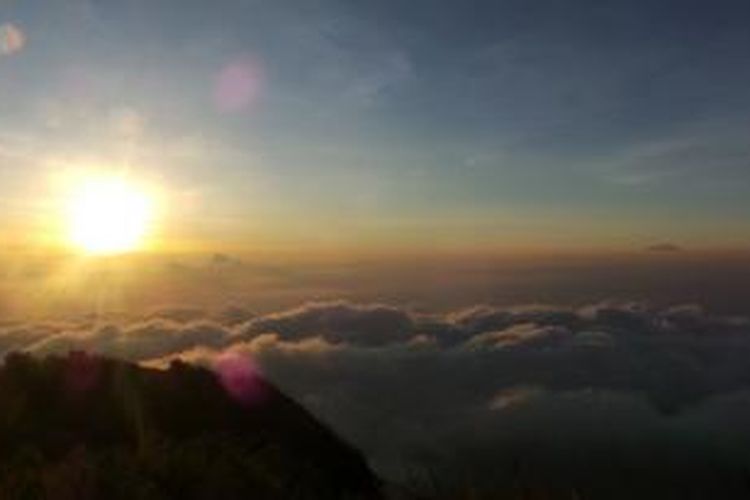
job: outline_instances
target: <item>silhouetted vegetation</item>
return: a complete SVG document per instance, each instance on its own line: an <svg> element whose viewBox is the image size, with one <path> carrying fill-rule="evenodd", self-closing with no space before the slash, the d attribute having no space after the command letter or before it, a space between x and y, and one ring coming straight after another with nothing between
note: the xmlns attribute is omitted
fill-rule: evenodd
<svg viewBox="0 0 750 500"><path fill-rule="evenodd" d="M242 373L225 381L209 370L174 362L168 370L154 370L115 360L73 353L65 357L50 357L38 360L23 354L10 354L0 370L0 495L3 499L158 499L165 498L198 499L379 498L379 483L360 455L296 404L259 376Z"/></svg>

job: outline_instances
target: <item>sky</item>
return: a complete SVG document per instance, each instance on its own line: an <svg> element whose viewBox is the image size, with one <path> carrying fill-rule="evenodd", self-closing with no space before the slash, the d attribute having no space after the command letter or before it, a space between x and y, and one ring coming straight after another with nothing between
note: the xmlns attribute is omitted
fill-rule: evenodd
<svg viewBox="0 0 750 500"><path fill-rule="evenodd" d="M742 1L541 1L401 2L174 1L4 0L0 5L2 44L0 63L0 219L11 246L37 245L50 235L56 187L71 170L113 170L158 187L165 201L157 238L164 248L296 249L459 250L637 248L667 242L686 247L738 248L745 245L750 173L747 167L750 95L750 8Z"/></svg>
<svg viewBox="0 0 750 500"><path fill-rule="evenodd" d="M645 498L635 479L681 485L688 495L708 497L725 486L745 499L750 444L750 306L750 250L747 220L750 213L750 5L746 1L368 0L215 0L0 0L0 356L19 349L40 356L83 349L162 368L175 358L209 365L225 354L251 357L265 375L358 448L385 478L394 479L419 469L462 481L461 472L512 485L519 456L529 471L573 489L585 484L616 484L603 498ZM105 208L112 199L126 200L113 211L125 220L135 208L149 222L147 239L123 254L90 255L82 250L120 245L123 232ZM633 475L650 467L660 474Z"/></svg>

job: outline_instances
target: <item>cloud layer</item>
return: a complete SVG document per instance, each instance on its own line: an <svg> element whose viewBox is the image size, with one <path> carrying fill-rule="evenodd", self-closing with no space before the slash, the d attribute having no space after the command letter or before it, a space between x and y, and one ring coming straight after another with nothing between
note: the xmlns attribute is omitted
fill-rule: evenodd
<svg viewBox="0 0 750 500"><path fill-rule="evenodd" d="M157 310L145 318L100 325L89 321L35 324L6 324L0 328L0 351L24 350L41 355L79 349L111 354L151 365L165 365L175 359L211 364L218 355L228 352L251 356L266 375L365 450L380 469L396 475L415 463L435 463L482 449L483 443L502 441L506 460L513 449L529 449L522 439L531 439L551 454L563 452L553 447L601 440L625 453L631 436L672 436L681 446L692 441L673 436L711 436L711 443L732 460L737 459L740 444L750 441L750 376L750 322L747 318L714 315L695 305L659 308L637 303L600 303L578 308L539 306L504 308L482 305L443 314L418 313L389 305L330 302L305 304L297 308L238 321L195 311Z"/></svg>

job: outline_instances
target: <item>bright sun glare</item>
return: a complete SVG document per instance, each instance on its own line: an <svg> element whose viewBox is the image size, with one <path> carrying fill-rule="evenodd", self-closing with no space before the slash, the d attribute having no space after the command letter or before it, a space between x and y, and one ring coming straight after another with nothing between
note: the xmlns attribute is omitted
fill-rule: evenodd
<svg viewBox="0 0 750 500"><path fill-rule="evenodd" d="M128 252L142 247L153 213L153 201L145 191L121 178L113 176L96 178L83 179L73 189L69 200L67 216L70 243L84 252L92 254L110 254Z"/></svg>

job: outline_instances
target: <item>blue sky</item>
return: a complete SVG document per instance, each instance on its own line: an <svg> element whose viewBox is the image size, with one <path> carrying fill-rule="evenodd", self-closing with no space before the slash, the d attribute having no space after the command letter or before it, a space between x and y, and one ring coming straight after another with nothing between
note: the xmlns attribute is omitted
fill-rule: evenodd
<svg viewBox="0 0 750 500"><path fill-rule="evenodd" d="M255 240L330 244L499 246L640 245L663 239L687 245L731 246L744 244L750 182L748 132L750 128L750 8L744 2L642 1L351 2L221 1L41 1L7 2L0 7L0 22L22 30L26 42L21 50L0 56L0 196L5 219L18 225L45 209L41 186L62 165L79 163L126 169L157 181L173 194L172 225L181 233L217 242ZM223 77L239 81L239 96L222 96Z"/></svg>

